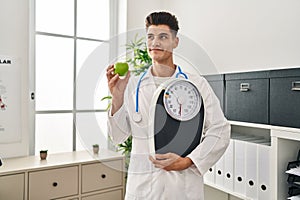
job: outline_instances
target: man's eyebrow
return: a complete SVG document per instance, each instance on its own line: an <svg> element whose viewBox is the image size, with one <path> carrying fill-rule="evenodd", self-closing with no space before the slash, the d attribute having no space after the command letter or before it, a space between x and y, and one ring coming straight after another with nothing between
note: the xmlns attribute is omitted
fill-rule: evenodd
<svg viewBox="0 0 300 200"><path fill-rule="evenodd" d="M158 35L169 35L169 33L161 33Z"/></svg>
<svg viewBox="0 0 300 200"><path fill-rule="evenodd" d="M162 35L171 35L168 33L165 32L157 34L161 36ZM156 35L153 33L147 33L147 35Z"/></svg>

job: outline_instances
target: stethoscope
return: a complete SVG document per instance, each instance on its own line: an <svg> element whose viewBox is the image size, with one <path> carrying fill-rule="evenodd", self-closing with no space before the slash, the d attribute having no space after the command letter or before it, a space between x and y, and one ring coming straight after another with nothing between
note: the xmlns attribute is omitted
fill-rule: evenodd
<svg viewBox="0 0 300 200"><path fill-rule="evenodd" d="M147 72L147 69L142 75L139 80L137 84L136 91L136 96L135 113L133 115L133 121L137 123L141 122L142 118L142 116L140 112L139 111L139 93L140 85L143 79ZM179 65L178 67L177 65L178 71L175 77L178 78L179 76L183 76L186 79L188 79L188 76L183 72L182 71Z"/></svg>

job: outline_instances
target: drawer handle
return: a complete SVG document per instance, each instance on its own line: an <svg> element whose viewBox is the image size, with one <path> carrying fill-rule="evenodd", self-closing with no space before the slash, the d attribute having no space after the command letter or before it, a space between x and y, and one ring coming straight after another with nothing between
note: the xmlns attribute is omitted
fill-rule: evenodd
<svg viewBox="0 0 300 200"><path fill-rule="evenodd" d="M105 179L103 178L106 178L106 176L107 175L103 174L102 173L101 178Z"/></svg>
<svg viewBox="0 0 300 200"><path fill-rule="evenodd" d="M250 84L248 83L241 83L240 86L240 91L242 92L246 92L250 90Z"/></svg>
<svg viewBox="0 0 300 200"><path fill-rule="evenodd" d="M292 83L292 89L290 90L295 91L300 91L300 81L295 81L293 82Z"/></svg>
<svg viewBox="0 0 300 200"><path fill-rule="evenodd" d="M53 182L52 186L53 184L53 187L57 187L58 185L58 183L57 182Z"/></svg>

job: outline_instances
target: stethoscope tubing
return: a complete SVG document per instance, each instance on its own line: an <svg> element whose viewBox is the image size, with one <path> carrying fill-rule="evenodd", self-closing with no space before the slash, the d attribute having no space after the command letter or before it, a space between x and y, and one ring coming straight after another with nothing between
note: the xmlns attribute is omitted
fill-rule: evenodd
<svg viewBox="0 0 300 200"><path fill-rule="evenodd" d="M142 80L146 74L148 70L146 70L142 75L139 80L136 88L136 99L135 112L138 113L139 113L139 93L140 85L142 81ZM177 66L178 70L178 72L175 77L177 78L181 75L186 79L188 79L188 76L183 72L182 71L180 66Z"/></svg>

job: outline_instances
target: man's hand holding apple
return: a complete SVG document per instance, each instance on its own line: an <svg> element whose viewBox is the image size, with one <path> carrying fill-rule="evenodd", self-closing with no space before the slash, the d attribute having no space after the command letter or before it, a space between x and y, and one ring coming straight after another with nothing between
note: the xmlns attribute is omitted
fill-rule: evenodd
<svg viewBox="0 0 300 200"><path fill-rule="evenodd" d="M116 63L115 65L111 65L107 68L107 72L106 74L108 81L108 85L110 92L112 96L112 102L111 113L112 115L119 110L119 108L123 105L123 101L124 93L126 87L130 76L130 72L128 70L128 64L126 63ZM125 78L120 79L120 76L123 76L126 75Z"/></svg>

